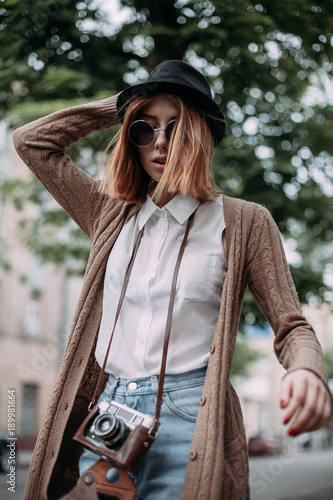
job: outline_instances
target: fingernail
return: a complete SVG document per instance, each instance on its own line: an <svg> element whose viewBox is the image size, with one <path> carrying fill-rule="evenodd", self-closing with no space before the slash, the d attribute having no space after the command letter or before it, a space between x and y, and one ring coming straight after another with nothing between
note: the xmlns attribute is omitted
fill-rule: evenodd
<svg viewBox="0 0 333 500"><path fill-rule="evenodd" d="M287 419L284 419L283 423L284 425L288 423L290 419L289 418L285 418Z"/></svg>
<svg viewBox="0 0 333 500"><path fill-rule="evenodd" d="M286 405L286 401L285 400L281 400L280 403L281 408L284 408Z"/></svg>
<svg viewBox="0 0 333 500"><path fill-rule="evenodd" d="M290 429L288 432L289 436L296 436L297 435L297 431Z"/></svg>

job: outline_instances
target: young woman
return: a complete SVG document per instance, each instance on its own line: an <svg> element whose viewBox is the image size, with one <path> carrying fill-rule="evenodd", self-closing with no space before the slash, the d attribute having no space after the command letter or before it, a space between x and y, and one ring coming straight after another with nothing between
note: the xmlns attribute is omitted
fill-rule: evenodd
<svg viewBox="0 0 333 500"><path fill-rule="evenodd" d="M188 220L194 216L178 277L166 369L159 433L155 442L134 472L138 500L193 499L247 499L249 495L246 441L238 398L229 380L240 313L245 290L249 287L275 333L274 347L278 358L287 371L282 381L280 397L281 407L286 409L283 423L291 422L288 432L292 435L318 429L330 415L330 401L321 349L314 332L301 314L296 292L286 262L278 230L267 210L256 204L225 197L217 190L211 176L211 165L214 146L224 137L224 116L213 100L208 83L200 73L182 61L165 61L154 70L145 84L135 86L114 97L60 111L17 130L14 135L15 146L24 161L93 242L81 296L56 385L39 436L26 489L26 499L58 498L72 488L77 481L79 457L81 474L99 458L71 440L85 417L107 349L126 270L139 232L144 228L107 360L105 386L99 401L115 401L146 414L154 414L172 275ZM67 146L94 131L108 129L119 121L123 122L108 160L103 183L97 183L76 167L64 153Z"/></svg>

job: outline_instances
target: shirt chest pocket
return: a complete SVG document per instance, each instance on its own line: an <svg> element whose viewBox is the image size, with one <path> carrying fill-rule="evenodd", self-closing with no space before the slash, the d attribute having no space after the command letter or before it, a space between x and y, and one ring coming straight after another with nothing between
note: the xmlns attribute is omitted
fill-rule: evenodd
<svg viewBox="0 0 333 500"><path fill-rule="evenodd" d="M205 255L195 254L184 257L180 267L177 290L177 295L186 301L206 302L213 300L220 300L225 274L225 270L223 266L223 258L216 255Z"/></svg>

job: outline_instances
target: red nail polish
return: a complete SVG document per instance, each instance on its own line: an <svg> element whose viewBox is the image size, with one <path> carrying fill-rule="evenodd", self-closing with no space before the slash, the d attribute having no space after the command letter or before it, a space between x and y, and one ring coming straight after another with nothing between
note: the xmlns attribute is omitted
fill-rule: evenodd
<svg viewBox="0 0 333 500"><path fill-rule="evenodd" d="M297 434L298 433L294 430L289 430L288 432L289 436L296 436Z"/></svg>

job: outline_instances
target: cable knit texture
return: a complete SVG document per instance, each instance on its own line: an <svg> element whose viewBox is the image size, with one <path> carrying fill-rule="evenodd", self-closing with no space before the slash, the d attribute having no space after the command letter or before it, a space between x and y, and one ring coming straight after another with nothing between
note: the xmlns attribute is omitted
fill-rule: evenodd
<svg viewBox="0 0 333 500"><path fill-rule="evenodd" d="M247 447L239 399L229 381L240 314L245 291L248 285L275 334L274 347L278 359L288 371L303 368L313 371L326 383L326 377L321 348L313 330L301 313L296 291L288 269L278 229L268 211L260 205L230 198L224 196L228 269L204 388L181 500L247 500L249 496ZM23 160L92 241L83 287L57 381L42 424L32 462L24 496L25 500L57 499L74 487L78 477L78 461L82 448L71 439L87 413L87 408L95 386L99 369L94 356L94 352L102 310L103 281L108 255L124 223L141 206L128 204L112 199L98 191L98 184L73 164L65 154L65 148L94 131L106 130L117 123L116 96L104 100L63 110L24 126L14 132L14 142L17 150Z"/></svg>

